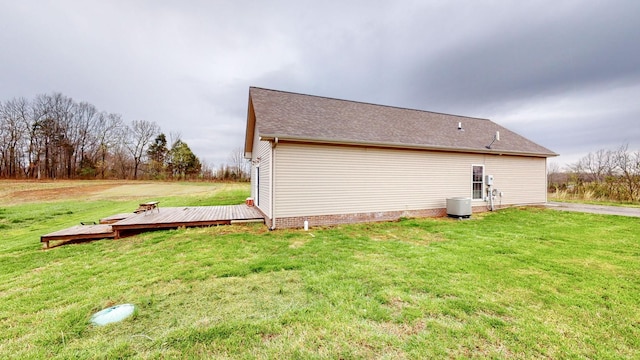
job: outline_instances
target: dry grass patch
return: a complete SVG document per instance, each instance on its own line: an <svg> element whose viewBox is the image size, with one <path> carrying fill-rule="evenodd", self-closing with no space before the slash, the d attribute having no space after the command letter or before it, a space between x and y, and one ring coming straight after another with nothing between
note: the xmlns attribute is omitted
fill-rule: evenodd
<svg viewBox="0 0 640 360"><path fill-rule="evenodd" d="M0 204L7 205L41 202L57 201L69 199L85 198L94 194L102 192L114 187L122 186L120 182L80 181L59 181L41 182L37 181L29 182L20 182L16 181L2 180L0 183L1 188L0 193Z"/></svg>
<svg viewBox="0 0 640 360"><path fill-rule="evenodd" d="M184 204L188 199L199 198L213 198L219 193L231 193L239 191L246 192L248 184L244 183L239 184L233 183L195 183L173 182L115 181L102 181L98 180L86 181L20 181L0 180L0 205L13 205L43 202L78 200L87 201L127 201L152 198L157 199L171 197L181 197Z"/></svg>

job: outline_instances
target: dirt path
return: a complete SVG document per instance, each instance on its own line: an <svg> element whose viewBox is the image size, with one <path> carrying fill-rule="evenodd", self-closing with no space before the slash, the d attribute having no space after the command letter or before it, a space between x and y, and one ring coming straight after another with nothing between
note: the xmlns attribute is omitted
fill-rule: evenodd
<svg viewBox="0 0 640 360"><path fill-rule="evenodd" d="M567 211L581 212L599 214L616 215L634 217L640 217L640 208L609 206L607 206L575 203L547 202L547 208L556 210Z"/></svg>

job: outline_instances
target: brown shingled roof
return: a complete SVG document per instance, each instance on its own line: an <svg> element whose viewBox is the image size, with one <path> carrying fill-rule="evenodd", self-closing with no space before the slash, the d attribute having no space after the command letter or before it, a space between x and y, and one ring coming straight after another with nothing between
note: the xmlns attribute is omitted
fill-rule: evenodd
<svg viewBox="0 0 640 360"><path fill-rule="evenodd" d="M509 154L544 157L557 156L554 152L527 139L489 120L358 102L251 87L249 91L249 107L245 151L250 153L252 146L254 129L264 139L273 139L330 143L356 144L388 147L411 148L480 153ZM494 138L496 131L500 131L500 140L494 142L490 149L486 148ZM458 123L462 124L463 131L458 129Z"/></svg>

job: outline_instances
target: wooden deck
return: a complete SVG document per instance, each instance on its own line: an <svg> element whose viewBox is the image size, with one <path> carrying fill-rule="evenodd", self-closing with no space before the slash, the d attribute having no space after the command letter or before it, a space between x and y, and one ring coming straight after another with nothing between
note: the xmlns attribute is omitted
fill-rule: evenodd
<svg viewBox="0 0 640 360"><path fill-rule="evenodd" d="M41 240L48 249L50 241L86 240L118 238L129 233L135 233L158 229L167 229L183 227L198 227L220 225L226 225L239 222L264 222L264 216L257 208L244 205L226 206L184 207L164 207L152 212L117 214L100 220L100 225L80 225L41 236Z"/></svg>
<svg viewBox="0 0 640 360"><path fill-rule="evenodd" d="M230 224L235 220L260 220L264 221L264 216L254 207L249 207L245 205L235 205L231 206L188 207L165 207L153 212L144 212L117 222L112 224L113 229L116 231L116 235L124 231L130 230L153 229L206 226Z"/></svg>
<svg viewBox="0 0 640 360"><path fill-rule="evenodd" d="M116 234L111 225L103 224L99 224L97 225L79 225L75 226L48 234L41 237L41 242L45 243L45 247L49 248L49 241L87 240L111 238L115 238Z"/></svg>

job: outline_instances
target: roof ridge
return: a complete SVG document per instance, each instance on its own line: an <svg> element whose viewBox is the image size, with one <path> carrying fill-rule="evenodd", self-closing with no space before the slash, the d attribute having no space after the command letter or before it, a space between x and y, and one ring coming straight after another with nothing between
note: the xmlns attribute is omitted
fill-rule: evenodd
<svg viewBox="0 0 640 360"><path fill-rule="evenodd" d="M491 120L487 118L483 118L461 115L445 113L412 108L381 104L377 104L369 102L353 100L342 99L333 97L316 95L306 94L297 92L280 90L266 88L254 86L250 86L250 89L256 89L263 90L288 94L320 98L331 100L347 102L382 107L391 108L401 110L415 111L420 112L441 115L478 120L491 121Z"/></svg>

